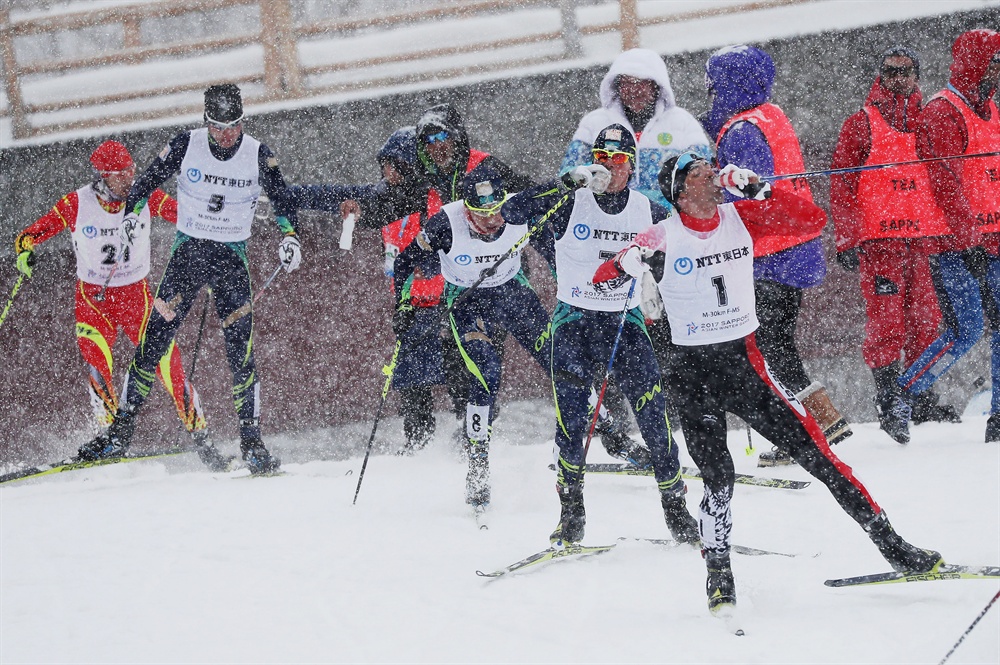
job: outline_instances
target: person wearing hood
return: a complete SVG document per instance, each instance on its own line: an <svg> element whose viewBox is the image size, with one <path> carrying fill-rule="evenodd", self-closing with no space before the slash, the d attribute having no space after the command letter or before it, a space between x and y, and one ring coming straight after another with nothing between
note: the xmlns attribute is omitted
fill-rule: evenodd
<svg viewBox="0 0 1000 665"><path fill-rule="evenodd" d="M671 212L629 187L636 161L636 142L630 130L622 124L613 124L599 131L592 150L592 164L578 166L557 179L518 194L505 204L502 214L508 222L544 219L555 240L557 304L551 318L551 370L556 412L556 441L558 452L556 487L561 506L560 521L549 540L568 545L584 538L586 515L583 499L586 453L584 441L592 421L590 398L596 374L606 368L628 399L642 435L648 445L664 518L673 538L684 543L695 543L699 538L696 520L688 513L676 442L671 433L659 367L639 306L638 288L633 280L621 279L601 284L592 283L595 269L607 258L619 253L639 231L669 216ZM608 367L613 347L619 349Z"/></svg>
<svg viewBox="0 0 1000 665"><path fill-rule="evenodd" d="M985 433L986 442L1000 441L1000 318L997 295L1000 287L1000 156L936 161L927 164L931 191L953 235L947 236L930 259L946 329L898 379L907 399L918 399L982 337L985 311L991 323L992 386L991 413ZM916 130L916 154L922 159L1000 152L1000 119L994 99L1000 76L1000 32L978 28L964 33L953 42L949 85L933 96L921 113Z"/></svg>
<svg viewBox="0 0 1000 665"><path fill-rule="evenodd" d="M861 293L865 300L867 320L861 354L875 376L877 409L881 428L901 444L909 440L906 414L912 409L913 422L960 420L953 406L938 405L938 396L928 389L913 403L905 401L898 384L901 368L913 363L936 338L941 319L927 255L951 232L931 192L926 165L913 165L836 175L830 178L830 203L836 231L837 261L847 270L860 273ZM915 51L895 45L881 53L878 75L861 110L845 119L833 156L831 169L917 160L914 139L923 98L918 84L921 64Z"/></svg>
<svg viewBox="0 0 1000 665"><path fill-rule="evenodd" d="M710 158L714 152L711 142L696 118L686 110L677 106L668 71L662 56L649 49L632 49L619 54L601 81L599 92L601 107L588 113L583 117L566 150L560 172L565 173L577 166L591 164L591 151L597 134L607 126L617 123L629 129L637 139L637 163L628 187L642 193L661 206L669 208L657 185L657 177L661 164L670 157L689 150Z"/></svg>
<svg viewBox="0 0 1000 665"><path fill-rule="evenodd" d="M97 176L94 181L62 197L51 210L21 232L14 242L18 268L27 279L32 277L36 247L68 228L77 265L77 285L75 291L75 325L78 347L89 368L88 391L95 421L99 429L108 428L120 404L113 383L113 348L120 328L133 345L137 345L151 312L152 295L149 287L151 218L155 216L173 224L177 224L177 201L159 189L154 189L142 213L133 246L119 256L118 233L125 213L125 200L135 179L135 164L126 146L109 139L100 144L91 154L90 162ZM191 434L200 458L213 471L227 470L231 459L221 455L209 438L205 415L197 392L186 378L179 347L172 343L156 367L156 374L172 398L185 429Z"/></svg>
<svg viewBox="0 0 1000 665"><path fill-rule="evenodd" d="M708 607L713 614L725 617L736 606L736 591L730 556L734 468L726 433L727 413L734 413L793 456L806 471L825 484L844 511L864 529L894 570L916 573L933 571L943 563L940 552L915 547L896 534L886 515L852 471L832 451L819 425L772 375L754 340L757 323L753 282L753 245L772 235L801 229L821 229L827 221L824 212L811 201L784 188L770 191L755 172L729 165L717 173L709 162L690 152L665 162L658 182L679 213L640 232L625 248L599 266L592 279L597 284L652 274L661 293L677 347L668 372L680 398L686 448L703 475L704 492L700 508L701 547L706 564ZM736 198L732 203L723 203L723 187Z"/></svg>
<svg viewBox="0 0 1000 665"><path fill-rule="evenodd" d="M449 310L447 323L466 368L466 407L463 445L469 465L466 481L466 500L480 515L488 507L491 496L489 477L489 448L503 359L495 341L501 330L507 331L545 372L549 374L548 314L525 276L521 263L522 239L527 231L525 222L507 223L500 211L508 194L502 175L488 164L481 163L459 182L461 198L444 205L395 260L394 279L398 305L393 321L394 331L401 340L437 339L436 329L418 325L418 311L413 302L413 290L421 267L442 275L446 285L444 299L450 306L479 280L484 270L495 268L493 272Z"/></svg>
<svg viewBox="0 0 1000 665"><path fill-rule="evenodd" d="M770 101L776 68L769 54L748 44L721 48L711 55L706 64L706 85L712 105L702 120L706 130L715 140L718 165L722 167L733 164L764 176L805 172L804 164L798 139L788 118L781 109ZM804 289L821 284L826 270L820 237L821 228L809 228L765 237L755 244L754 274L757 313L760 323L756 340L771 369L783 385L794 393L820 424L830 443L837 443L851 435L851 429L831 402L824 386L811 380L805 370L794 339ZM811 189L804 178L775 181L774 189L788 190L812 202ZM758 465L767 466L792 463L790 456L776 448L760 453Z"/></svg>

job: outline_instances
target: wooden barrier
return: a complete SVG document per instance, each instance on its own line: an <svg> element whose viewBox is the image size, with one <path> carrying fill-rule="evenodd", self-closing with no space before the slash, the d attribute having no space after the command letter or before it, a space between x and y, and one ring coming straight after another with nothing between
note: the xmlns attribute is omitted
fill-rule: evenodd
<svg viewBox="0 0 1000 665"><path fill-rule="evenodd" d="M156 59L189 57L257 46L263 53L261 71L224 78L239 84L260 84L244 100L249 105L388 86L509 70L532 65L578 58L582 53L580 36L619 33L623 50L640 46L640 28L671 22L685 21L776 6L806 3L814 0L757 0L663 16L640 18L638 0L619 0L618 21L580 26L573 0L473 0L460 4L344 20L330 20L298 25L293 20L292 0L163 0L12 21L9 8L0 8L0 56L3 62L7 107L0 116L11 118L14 139L25 139L69 130L109 126L200 112L201 104L166 101L156 109L101 112L100 107L204 89L204 81L160 85L147 89L68 96L60 101L29 102L24 99L25 79L58 73L69 77L97 67L138 65ZM533 33L528 25L524 35L491 39L486 35L473 45L456 46L440 45L410 51L308 66L301 63L300 48L314 38L352 35L360 31L389 32L412 25L495 16L533 9L551 9L559 11L559 29ZM256 8L260 23L245 33L159 45L144 45L141 38L142 21L230 9L234 7ZM13 41L20 37L115 25L122 26L122 48L93 55L19 62ZM428 63L414 72L389 74L375 72L359 81L348 74L408 63ZM431 63L435 59L496 52L498 57L465 66ZM539 44L536 55L501 58L501 50ZM82 109L84 118L70 121L45 116L72 108ZM309 84L308 79L331 74L344 74L344 81Z"/></svg>

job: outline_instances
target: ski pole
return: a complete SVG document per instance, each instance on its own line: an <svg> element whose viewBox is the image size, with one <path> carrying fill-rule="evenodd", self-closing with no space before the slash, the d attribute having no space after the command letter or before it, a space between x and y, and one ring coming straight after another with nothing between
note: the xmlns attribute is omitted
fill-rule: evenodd
<svg viewBox="0 0 1000 665"><path fill-rule="evenodd" d="M616 334L608 364L606 368L600 390L594 410L594 414L588 432L584 450L583 460L585 465L586 458L599 416L601 406L619 344L623 329L629 310L629 305L633 296L637 280L637 278L633 277L630 286L620 318Z"/></svg>
<svg viewBox="0 0 1000 665"><path fill-rule="evenodd" d="M984 153L966 154L896 162L849 167L835 169L819 170L793 174L778 174L760 177L761 181L771 182L789 179L837 175L904 166L937 162L942 161L1000 156L1000 152L990 152Z"/></svg>
<svg viewBox="0 0 1000 665"><path fill-rule="evenodd" d="M271 275L253 297L251 302L245 304L231 313L222 323L222 327L225 328L231 325L251 312L254 305L276 278L284 265L280 262Z"/></svg>
<svg viewBox="0 0 1000 665"><path fill-rule="evenodd" d="M970 633L978 623L986 614L992 606L1000 597L1000 591L998 591L963 634L951 649L940 662L939 665L943 665L956 650L959 646Z"/></svg>
<svg viewBox="0 0 1000 665"><path fill-rule="evenodd" d="M25 277L24 273L21 273L15 283L11 293L3 310L0 314L0 326L1 328L8 315L14 301L24 281Z"/></svg>
<svg viewBox="0 0 1000 665"><path fill-rule="evenodd" d="M388 365L384 366L382 371L386 376L371 433L367 444L366 451L360 473L352 505L355 505L361 486L367 465L372 449L375 436L384 406L387 400L387 395L390 389L401 345L401 341L397 338L393 352Z"/></svg>

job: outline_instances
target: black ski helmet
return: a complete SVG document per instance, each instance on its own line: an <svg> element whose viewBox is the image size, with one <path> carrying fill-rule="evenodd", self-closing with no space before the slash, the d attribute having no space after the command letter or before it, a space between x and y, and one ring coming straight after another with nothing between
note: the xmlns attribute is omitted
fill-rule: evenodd
<svg viewBox="0 0 1000 665"><path fill-rule="evenodd" d="M240 88L234 84L228 83L211 86L205 90L204 97L205 106L204 115L204 121L219 125L234 125L243 119L243 109Z"/></svg>
<svg viewBox="0 0 1000 665"><path fill-rule="evenodd" d="M689 151L671 157L664 161L658 174L658 182L661 193L668 202L676 207L677 201L684 188L684 182L690 169L700 163L710 163L707 159L695 152Z"/></svg>

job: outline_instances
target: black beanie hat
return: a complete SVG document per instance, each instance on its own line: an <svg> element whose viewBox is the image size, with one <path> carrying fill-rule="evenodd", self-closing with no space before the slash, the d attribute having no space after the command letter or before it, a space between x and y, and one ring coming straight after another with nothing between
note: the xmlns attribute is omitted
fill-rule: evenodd
<svg viewBox="0 0 1000 665"><path fill-rule="evenodd" d="M238 86L230 83L210 86L204 93L205 108L204 115L206 121L221 124L234 124L243 118L243 110L241 92Z"/></svg>
<svg viewBox="0 0 1000 665"><path fill-rule="evenodd" d="M920 62L918 54L911 49L902 45L895 45L882 52L879 64L880 71L886 58L893 56L901 56L909 58L913 62L915 75L919 80L920 76Z"/></svg>

